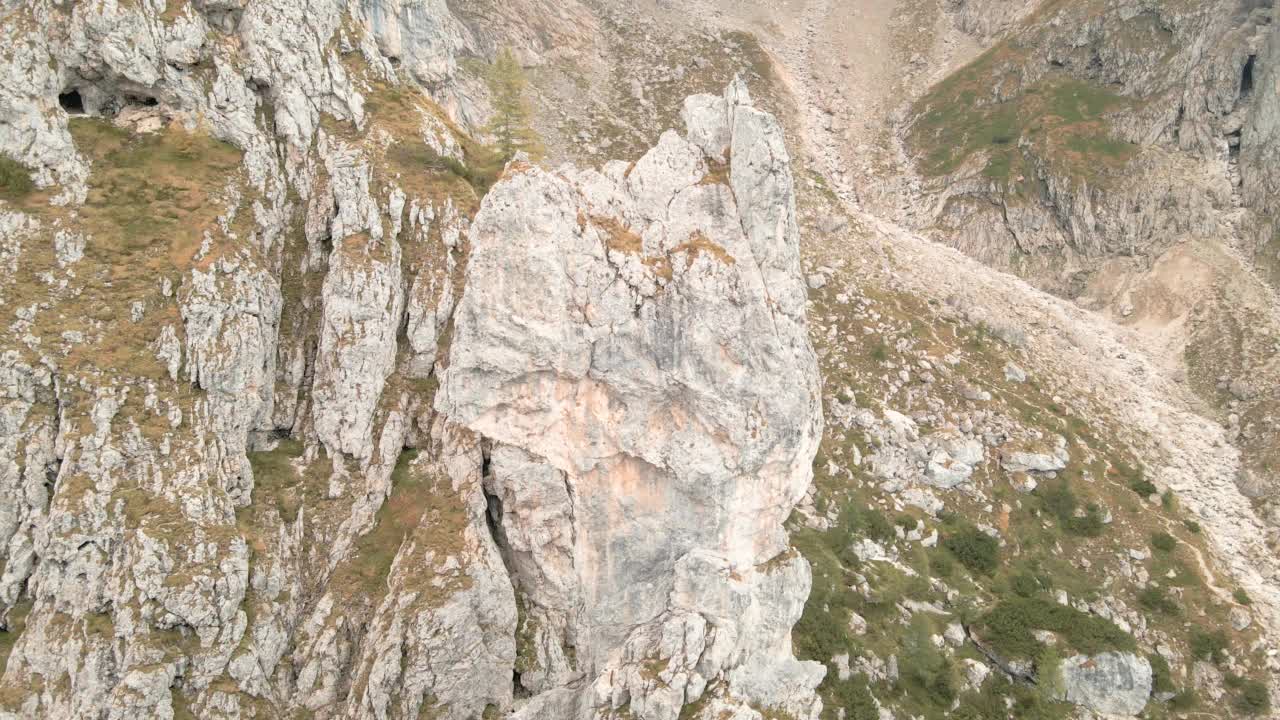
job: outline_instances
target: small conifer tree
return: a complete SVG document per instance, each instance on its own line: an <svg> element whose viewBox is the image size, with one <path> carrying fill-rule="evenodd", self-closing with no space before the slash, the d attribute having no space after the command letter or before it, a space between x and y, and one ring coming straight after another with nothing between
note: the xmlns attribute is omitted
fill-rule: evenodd
<svg viewBox="0 0 1280 720"><path fill-rule="evenodd" d="M527 82L523 69L509 48L503 48L489 69L487 80L492 97L493 115L485 129L493 139L498 158L504 164L512 159L519 152L523 151L535 159L541 156L542 148L539 138L530 125L531 112L523 93Z"/></svg>

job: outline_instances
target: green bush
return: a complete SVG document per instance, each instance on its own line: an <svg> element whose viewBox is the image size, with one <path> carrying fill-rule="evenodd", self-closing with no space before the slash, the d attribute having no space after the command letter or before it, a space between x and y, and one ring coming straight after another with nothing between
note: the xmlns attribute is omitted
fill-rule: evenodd
<svg viewBox="0 0 1280 720"><path fill-rule="evenodd" d="M1157 487L1153 483L1140 476L1131 481L1127 487L1145 499L1159 492Z"/></svg>
<svg viewBox="0 0 1280 720"><path fill-rule="evenodd" d="M1036 679L1036 688L1041 698L1046 701L1053 701L1063 689L1063 680L1061 672L1062 657L1054 647L1043 647L1034 664Z"/></svg>
<svg viewBox="0 0 1280 720"><path fill-rule="evenodd" d="M961 695L959 707L949 716L954 720L988 720L994 718L1006 718L1008 714L1006 699L1014 690L1013 686L1001 675L997 673L988 679L977 692L969 692Z"/></svg>
<svg viewBox="0 0 1280 720"><path fill-rule="evenodd" d="M1195 708L1198 703L1198 698L1193 688L1186 688L1176 694L1170 700L1168 704L1171 709L1177 712L1185 712Z"/></svg>
<svg viewBox="0 0 1280 720"><path fill-rule="evenodd" d="M841 717L841 709L845 720L878 720L879 716L878 707L868 687L867 677L863 674L856 674L845 680L840 680L837 674L830 671L819 689L824 701L822 720L836 720Z"/></svg>
<svg viewBox="0 0 1280 720"><path fill-rule="evenodd" d="M891 524L880 511L874 508L868 507L861 511L859 515L861 531L870 539L882 542L894 539L896 535Z"/></svg>
<svg viewBox="0 0 1280 720"><path fill-rule="evenodd" d="M1237 603L1247 606L1252 604L1252 600L1243 588L1238 588L1233 591L1233 597Z"/></svg>
<svg viewBox="0 0 1280 720"><path fill-rule="evenodd" d="M1071 534L1084 537L1099 537L1106 528L1100 508L1095 504L1089 504L1086 509L1085 516L1072 516L1063 523L1064 528Z"/></svg>
<svg viewBox="0 0 1280 720"><path fill-rule="evenodd" d="M1046 483L1037 488L1035 492L1039 497L1045 510L1059 519L1072 516L1078 505L1078 500L1072 491L1068 482L1064 479L1051 485Z"/></svg>
<svg viewBox="0 0 1280 720"><path fill-rule="evenodd" d="M1239 692L1232 701L1232 706L1238 711L1247 715L1254 716L1267 714L1271 708L1268 687L1260 681L1249 679L1239 683Z"/></svg>
<svg viewBox="0 0 1280 720"><path fill-rule="evenodd" d="M1156 653L1146 655L1152 668L1152 693L1173 692L1175 688L1172 679L1171 669L1166 659L1162 656Z"/></svg>
<svg viewBox="0 0 1280 720"><path fill-rule="evenodd" d="M849 588L853 581L836 556L836 548L831 544L848 545L848 537L834 529L823 533L807 532L793 536L796 546L812 565L812 585L810 597L793 629L793 648L798 657L826 663L835 655L851 652L848 624L856 593Z"/></svg>
<svg viewBox="0 0 1280 720"><path fill-rule="evenodd" d="M950 578L954 570L954 560L950 554L944 549L936 549L928 554L928 560L930 573L934 576L940 578Z"/></svg>
<svg viewBox="0 0 1280 720"><path fill-rule="evenodd" d="M1071 715L1073 706L1046 697L1039 687L1013 683L1000 673L993 673L982 686L980 691L966 693L959 697L959 706L953 711L936 716L948 720L1009 720L1013 718L1020 720L1064 720Z"/></svg>
<svg viewBox="0 0 1280 720"><path fill-rule="evenodd" d="M835 655L851 652L847 630L849 616L847 614L842 617L838 614L825 611L819 603L812 600L806 605L802 615L793 628L793 647L797 657L827 662Z"/></svg>
<svg viewBox="0 0 1280 720"><path fill-rule="evenodd" d="M1078 516L1079 501L1072 490L1068 481L1064 478L1056 483L1039 487L1036 492L1040 499L1044 510L1055 517L1060 527L1070 534L1087 537L1098 537L1105 529L1101 508L1092 503L1087 506L1084 515Z"/></svg>
<svg viewBox="0 0 1280 720"><path fill-rule="evenodd" d="M999 545L995 539L975 527L969 527L947 536L942 545L963 565L974 574L991 575L998 566Z"/></svg>
<svg viewBox="0 0 1280 720"><path fill-rule="evenodd" d="M1080 653L1093 654L1107 650L1132 650L1135 646L1134 639L1114 624L1100 617L1078 611L1068 606L1040 598L1010 598L1002 601L980 618L978 625L979 636L992 646L997 652L1009 659L1018 658L1035 659L1043 646L1032 635L1033 630L1047 630L1058 634Z"/></svg>
<svg viewBox="0 0 1280 720"><path fill-rule="evenodd" d="M1152 534L1151 539L1152 546L1158 551L1167 553L1173 551L1177 545L1177 540L1167 532L1160 531Z"/></svg>
<svg viewBox="0 0 1280 720"><path fill-rule="evenodd" d="M1225 650L1229 647L1229 642L1224 632L1220 629L1210 632L1203 631L1197 628L1192 628L1189 644L1193 658L1200 660L1210 660L1215 664L1220 664L1226 660Z"/></svg>
<svg viewBox="0 0 1280 720"><path fill-rule="evenodd" d="M14 201L22 199L31 193L35 187L30 174L26 167L8 156L0 155L0 197Z"/></svg>
<svg viewBox="0 0 1280 720"><path fill-rule="evenodd" d="M848 536L850 543L857 535L862 535L879 542L885 542L896 538L894 527L877 508L867 506L863 507L851 502L843 507L839 515L837 523L839 529Z"/></svg>
<svg viewBox="0 0 1280 720"><path fill-rule="evenodd" d="M1195 534L1199 534L1202 530L1202 529L1198 522L1190 519L1185 519L1183 523L1187 530Z"/></svg>
<svg viewBox="0 0 1280 720"><path fill-rule="evenodd" d="M1138 596L1139 602L1146 609L1171 616L1180 614L1180 608L1174 600L1168 596L1167 592L1163 587L1151 586L1140 592Z"/></svg>
<svg viewBox="0 0 1280 720"><path fill-rule="evenodd" d="M1010 589L1017 595L1021 597L1032 597L1039 593L1041 589L1039 581L1029 573L1024 572L1015 574L1010 577Z"/></svg>
<svg viewBox="0 0 1280 720"><path fill-rule="evenodd" d="M921 612L911 616L910 624L901 645L901 654L899 660L899 685L909 691L912 697L921 698L940 708L949 708L955 699L956 694L953 682L953 672L949 660L932 642L933 626L928 617Z"/></svg>

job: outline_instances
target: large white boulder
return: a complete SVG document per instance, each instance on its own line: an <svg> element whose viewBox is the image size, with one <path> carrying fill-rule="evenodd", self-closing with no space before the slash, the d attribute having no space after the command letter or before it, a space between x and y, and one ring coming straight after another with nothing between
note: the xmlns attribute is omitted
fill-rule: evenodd
<svg viewBox="0 0 1280 720"><path fill-rule="evenodd" d="M1152 670L1148 659L1128 652L1106 652L1094 656L1078 655L1065 659L1061 666L1061 695L1064 700L1104 715L1135 716L1144 710L1152 688Z"/></svg>
<svg viewBox="0 0 1280 720"><path fill-rule="evenodd" d="M1066 468L1070 458L1065 438L1057 435L1052 446L1042 442L1014 442L1007 445L1001 450L1001 465L1007 472L1035 472L1042 473L1055 472Z"/></svg>

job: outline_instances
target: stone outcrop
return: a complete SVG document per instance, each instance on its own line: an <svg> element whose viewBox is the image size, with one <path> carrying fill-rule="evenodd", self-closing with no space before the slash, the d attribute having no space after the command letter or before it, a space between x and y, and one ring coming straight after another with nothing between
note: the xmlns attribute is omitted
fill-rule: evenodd
<svg viewBox="0 0 1280 720"><path fill-rule="evenodd" d="M401 4L326 2L21 3L1 9L0 154L19 163L52 202L6 198L0 216L1 295L9 315L0 342L0 485L9 499L0 508L0 612L7 635L0 717L262 717L306 712L319 717L473 717L511 708L516 606L509 578L487 525L479 442L438 422L429 408L438 344L458 289L453 284L474 192L465 182L397 167L387 148L464 157L444 110L411 81L419 79L447 101L462 31L443 3L419 5L413 19L451 33L441 50L415 31L402 38L396 56L379 51L380 18L405 13ZM406 56L420 60L402 76L395 64Z"/></svg>
<svg viewBox="0 0 1280 720"><path fill-rule="evenodd" d="M920 261L914 245L824 207L829 182L801 157L795 182L781 124L761 108L789 108L756 38L688 22L703 6L672 8L675 25L640 22L655 10L608 0L221 0L71 3L37 0L0 8L0 172L28 172L35 188L0 187L0 720L59 718L671 720L805 720L862 709L963 712L975 697L908 696L894 688L918 679L908 643L974 689L992 688L994 666L971 658L964 627L943 618L1027 585L1004 571L981 577L946 560L958 527L995 538L1000 566L1066 574L1062 587L1102 587L1088 598L1053 589L1056 601L1107 620L1182 671L1189 644L1176 619L1143 614L1137 593L1166 583L1128 515L1132 492L1112 470L1143 468L1162 490L1205 486L1229 452L1217 430L1143 399L1153 375L1141 360L1119 364L1109 333L1064 335L1046 300L956 259ZM1186 491L1181 508L1136 506L1174 532L1207 581L1170 591L1191 616L1209 597L1228 602L1232 580L1254 599L1228 613L1233 635L1222 670L1254 679L1277 665L1262 637L1274 614L1268 574L1245 567L1265 552L1264 534L1222 548L1236 577L1180 522L1200 518L1206 538L1244 511ZM505 45L532 67L537 122L553 155L576 142L583 157L636 157L593 170L513 161L500 176L466 130L485 126L484 58ZM1127 713L1142 688L1141 657L1071 659L1073 702ZM1106 529L1056 565L1062 517L1043 512L1044 498L1006 493L1055 476ZM1021 0L952 3L982 34L1002 31L1028 8ZM757 106L739 81L722 93L676 99L740 72L760 89ZM1241 404L1268 397L1265 382L1220 381ZM1017 321L960 307L973 285ZM1082 214L1112 220L1059 184L1053 196ZM829 237L807 249L808 281L800 263L800 223ZM1146 210L1113 227L1163 233ZM1113 421L1084 400L1095 395L1121 412ZM1158 423L1163 446L1133 444ZM687 48L661 31L689 24ZM1244 437L1266 417L1231 422ZM1133 69L1132 58L1104 57L1104 65ZM817 358L833 380L822 394Z"/></svg>
<svg viewBox="0 0 1280 720"><path fill-rule="evenodd" d="M1280 93L1275 90L1280 82L1280 25L1273 23L1270 31L1259 44L1256 55L1251 56L1252 64L1248 66L1250 86L1246 91L1252 101L1252 107L1240 128L1235 125L1241 121L1239 114L1225 130L1239 131L1239 155L1240 191L1244 204L1252 212L1246 227L1246 236L1251 240L1255 255L1273 287L1280 278L1280 228L1275 219L1280 213L1280 175L1277 170L1280 164Z"/></svg>
<svg viewBox="0 0 1280 720"><path fill-rule="evenodd" d="M1146 659L1131 653L1107 652L1092 656L1078 655L1065 659L1061 666L1061 697L1067 701L1104 716L1136 716L1143 711L1151 694L1152 672L1150 664Z"/></svg>
<svg viewBox="0 0 1280 720"><path fill-rule="evenodd" d="M700 97L688 131L706 150L671 132L637 166L551 172L515 163L483 201L462 166L475 160L462 128L482 122L485 103L458 60L513 41L527 62L589 29L589 15L575 5L463 3L458 13L440 1L12 4L0 11L0 151L49 193L0 203L0 296L9 313L0 340L0 611L6 638L0 717L239 718L305 714L319 718L637 717L674 720L694 700L750 718L770 710L813 719L823 667L793 658L789 635L809 592L809 565L789 546L782 522L807 489L822 426L816 362L807 334L792 180L780 127L736 85L723 97Z"/></svg>
<svg viewBox="0 0 1280 720"><path fill-rule="evenodd" d="M781 523L806 491L822 425L815 358L807 340L792 181L779 124L752 106L743 85L733 85L725 96L690 98L689 141L672 131L632 167L617 162L598 172L565 168L553 173L517 162L490 192L472 226L468 281L457 310L449 362L436 409L492 443L485 491L524 610L527 663L517 667L521 683L533 696L517 717L591 717L628 706L635 718L671 720L715 685L715 695L812 718L819 707L812 693L824 669L791 658L789 634L809 589L809 565L789 548Z"/></svg>
<svg viewBox="0 0 1280 720"><path fill-rule="evenodd" d="M1065 468L1069 459L1065 437L1057 436L1052 446L1042 441L1032 442L1017 442L1009 444L1001 450L1001 466L1009 472L1024 472L1047 473L1059 471Z"/></svg>

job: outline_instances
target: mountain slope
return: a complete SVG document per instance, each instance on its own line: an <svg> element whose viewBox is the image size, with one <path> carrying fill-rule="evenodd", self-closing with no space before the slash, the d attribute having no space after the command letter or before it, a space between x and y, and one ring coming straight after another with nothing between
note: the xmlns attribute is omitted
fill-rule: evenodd
<svg viewBox="0 0 1280 720"><path fill-rule="evenodd" d="M4 414L0 423L1 715L8 717L622 718L1059 717L1088 713L1241 717L1266 714L1280 599L1270 528L1236 484L1271 448L1269 385L1239 386L1269 362L1260 320L1241 334L1217 320L1249 306L1268 313L1264 284L1234 285L1173 348L1189 357L1185 384L1140 302L1129 328L920 237L892 221L936 189L913 183L908 101L973 79L968 61L1041 26L1028 67L1056 52L1047 9L1020 2L696 3L271 0L262 2L6 3L0 23L0 238ZM504 46L521 57L552 163L516 160L499 173L482 144L487 59ZM1259 92L1241 132L1239 206L1205 210L1246 237L1265 235L1271 98ZM1194 7L1177 16L1198 43L1262 22L1258 12L1218 17ZM1189 123L1213 150L1241 87ZM1243 74L1234 49L1205 66L1196 93ZM1205 242L1224 275L1254 263L1216 234ZM1101 12L1089 31L1103 46L1121 12L1095 3L1063 10ZM1177 166L1181 151L1159 137L1143 150ZM1253 89L1274 72L1258 48ZM1100 121L1089 102L1071 130ZM960 231L930 236L963 247Z"/></svg>

